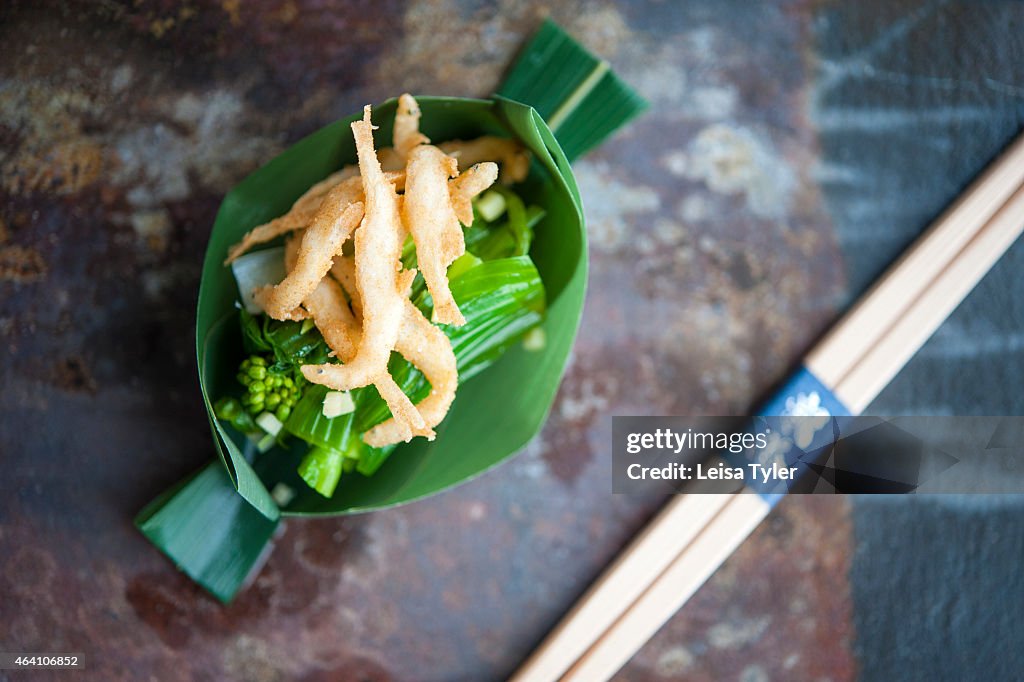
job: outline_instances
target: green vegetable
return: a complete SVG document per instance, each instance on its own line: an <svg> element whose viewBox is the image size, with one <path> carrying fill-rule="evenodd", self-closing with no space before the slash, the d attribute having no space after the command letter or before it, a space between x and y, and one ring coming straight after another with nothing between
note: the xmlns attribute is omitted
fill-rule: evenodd
<svg viewBox="0 0 1024 682"><path fill-rule="evenodd" d="M325 497L331 497L336 488L342 472L344 457L340 451L314 446L303 459L298 468L299 475L309 486Z"/></svg>
<svg viewBox="0 0 1024 682"><path fill-rule="evenodd" d="M515 197L519 211L514 231L508 222L498 225L491 219L486 218L474 204L474 221L471 227L464 228L466 252L450 265L448 275L450 280L484 260L493 260L527 254L532 237L532 230L544 215L544 210L532 205L526 210L522 201L510 190L502 188L501 192L492 189L487 192L500 200L503 212L509 195ZM405 239L401 258L404 269L417 269L418 263L414 240L410 236ZM427 289L422 274L417 273L411 288L410 298L416 300Z"/></svg>
<svg viewBox="0 0 1024 682"><path fill-rule="evenodd" d="M449 267L447 273L447 277L451 280L456 278L468 270L482 263L482 261L471 253L467 252L454 261Z"/></svg>
<svg viewBox="0 0 1024 682"><path fill-rule="evenodd" d="M499 192L493 190L489 190L473 202L473 207L476 212L481 218L490 223L495 221L506 211L506 204L504 196Z"/></svg>
<svg viewBox="0 0 1024 682"><path fill-rule="evenodd" d="M514 192L503 186L496 186L494 190L499 193L505 198L508 220L506 229L511 233L515 243L515 249L511 255L518 256L523 256L529 253L533 232L527 218L526 208L523 202Z"/></svg>
<svg viewBox="0 0 1024 682"><path fill-rule="evenodd" d="M272 320L268 317L263 317L264 337L272 348L276 362L287 364L319 364L327 361L330 350L324 341L318 330L314 327L302 332L302 322L287 321L283 322Z"/></svg>
<svg viewBox="0 0 1024 682"><path fill-rule="evenodd" d="M332 389L316 384L310 384L293 408L289 417L284 423L287 431L298 438L313 445L328 449L342 449L352 436L353 412L333 418L328 418L323 415L323 401L326 395Z"/></svg>
<svg viewBox="0 0 1024 682"><path fill-rule="evenodd" d="M538 272L528 256L481 263L452 279L449 286L467 321L463 327L443 327L451 340L457 363L461 384L493 363L508 347L542 321L545 307L545 291ZM323 400L329 389L318 385L310 385L286 422L285 429L300 439L327 449L349 449L360 461L359 472L369 475L383 463L391 449L379 450L365 445L358 436L391 416L387 406L372 386L351 391L356 412L329 419L322 415ZM389 365L390 374L415 404L429 393L429 385L420 372L396 354ZM431 298L424 292L413 302L429 317L431 311Z"/></svg>
<svg viewBox="0 0 1024 682"><path fill-rule="evenodd" d="M467 251L485 261L522 255L528 252L533 240L533 229L545 215L545 211L539 207L530 205L520 221L518 214L514 227L509 220L493 229L490 225L477 221L465 231ZM523 206L521 200L518 206Z"/></svg>
<svg viewBox="0 0 1024 682"><path fill-rule="evenodd" d="M255 317L243 308L239 313L242 330L243 345L245 352L250 354L270 352L272 349L268 342L264 339L261 322ZM242 371L247 371L252 363L247 363Z"/></svg>
<svg viewBox="0 0 1024 682"><path fill-rule="evenodd" d="M287 418L298 399L300 391L296 387L298 382L306 383L295 364L277 362L269 366L267 359L258 355L252 355L241 362L236 379L245 389L245 393L237 403L245 407L249 414L254 416L268 409L272 411L282 408L284 417L279 417L282 421ZM244 335L247 322L243 317L242 323ZM267 340L267 345L273 348L272 344ZM248 315L243 310L241 315Z"/></svg>
<svg viewBox="0 0 1024 682"><path fill-rule="evenodd" d="M249 372L253 378L264 378L251 373L260 368L272 368L271 365L281 364L289 366L304 363L318 364L325 361L330 350L323 341L322 337L312 324L307 324L308 320L302 322L273 320L266 316L255 317L243 309L239 313L242 332L243 345L246 352L257 357L241 371Z"/></svg>
<svg viewBox="0 0 1024 682"><path fill-rule="evenodd" d="M256 424L253 418L244 408L242 404L237 398L225 397L217 401L214 406L214 411L217 417L227 422L238 431L246 435L250 435L259 433L260 429Z"/></svg>

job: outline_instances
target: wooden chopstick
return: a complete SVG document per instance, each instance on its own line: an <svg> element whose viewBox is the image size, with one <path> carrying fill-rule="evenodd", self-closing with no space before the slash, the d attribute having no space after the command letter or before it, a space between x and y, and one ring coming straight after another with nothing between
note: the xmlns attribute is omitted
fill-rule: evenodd
<svg viewBox="0 0 1024 682"><path fill-rule="evenodd" d="M859 414L918 350L1024 231L1024 186L1020 186L983 228L976 233L943 271L931 281L901 318L866 353L833 390L853 414ZM643 593L587 651L561 679L567 681L584 680L588 682L608 679L673 615L769 513L772 506L757 495L745 493L734 496Z"/></svg>
<svg viewBox="0 0 1024 682"><path fill-rule="evenodd" d="M985 170L951 206L947 208L826 334L805 357L804 365L827 386L837 386L843 377L878 340L911 306L924 287L945 269L982 226L988 222L1024 181L1024 135L1021 135Z"/></svg>
<svg viewBox="0 0 1024 682"><path fill-rule="evenodd" d="M936 278L951 265L995 215L1005 224L1018 209L1000 210L1024 181L1024 136L1019 137L915 243L819 343L806 357L805 365L856 414L874 397L1012 242L1007 233L983 241L985 245L972 247L971 267L961 265L971 286L956 298L945 292L946 309L922 339L905 320L918 320L923 313L907 314ZM572 665L572 679L597 679L578 677L580 669L587 675L625 654L619 666L637 649L617 648L618 654L607 652L605 646L620 647L626 637L618 631L630 630L638 648L693 592L681 591L682 600L663 599L654 587L661 576L668 576L679 561L687 565L699 559L683 556L687 548L699 538L714 537L721 546L736 547L772 508L753 494L730 495L684 495L673 498L632 544L614 562L513 676L514 682L543 682L559 679ZM894 336L909 344L902 353L875 350L871 367L888 372L882 385L870 385L871 370L854 371L897 325L903 331ZM733 519L739 509L750 522L749 528ZM666 614L660 622L648 616L658 607ZM645 636L637 623L656 623ZM928 307L936 313L944 309L930 297ZM634 599L640 612L648 617L631 616ZM704 560L712 572L722 562ZM845 390L840 386L848 374L851 378ZM748 528L739 536L736 528Z"/></svg>
<svg viewBox="0 0 1024 682"><path fill-rule="evenodd" d="M952 262L936 277L915 302L848 372L833 389L833 393L855 414L859 414L882 390L937 329L1024 231L1024 186L1021 186L981 231L975 235Z"/></svg>
<svg viewBox="0 0 1024 682"><path fill-rule="evenodd" d="M726 504L686 548L642 594L560 679L564 681L595 682L608 679L627 662L696 591L735 550L769 513L771 506L756 494L736 493L722 496L729 498Z"/></svg>
<svg viewBox="0 0 1024 682"><path fill-rule="evenodd" d="M556 680L640 597L648 586L652 585L678 555L682 546L688 545L733 497L727 494L709 495L681 495L672 498L662 510L604 572L550 634L545 641L520 668L511 679L516 682Z"/></svg>

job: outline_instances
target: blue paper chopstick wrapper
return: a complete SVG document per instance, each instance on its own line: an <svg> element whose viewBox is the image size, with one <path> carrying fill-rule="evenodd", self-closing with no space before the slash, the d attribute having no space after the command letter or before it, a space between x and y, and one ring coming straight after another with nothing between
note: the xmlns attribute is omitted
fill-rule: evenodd
<svg viewBox="0 0 1024 682"><path fill-rule="evenodd" d="M762 425L775 435L775 447L765 449L760 455L764 460L760 464L769 464L768 458L782 466L796 467L797 478L793 480L748 480L746 484L773 507L811 472L810 465L820 460L824 450L831 448L843 430L844 418L852 416L850 411L818 377L802 364L758 410L752 428ZM745 466L751 462L748 451L744 453L725 452L723 458L735 466Z"/></svg>

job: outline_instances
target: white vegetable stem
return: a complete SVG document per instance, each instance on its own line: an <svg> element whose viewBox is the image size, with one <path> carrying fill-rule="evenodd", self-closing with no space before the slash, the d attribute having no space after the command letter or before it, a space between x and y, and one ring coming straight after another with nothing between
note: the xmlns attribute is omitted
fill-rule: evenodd
<svg viewBox="0 0 1024 682"><path fill-rule="evenodd" d="M247 312L254 315L264 312L255 300L253 294L256 289L268 285L275 285L282 281L286 275L283 246L254 252L243 255L231 263L231 268L237 283L241 299Z"/></svg>

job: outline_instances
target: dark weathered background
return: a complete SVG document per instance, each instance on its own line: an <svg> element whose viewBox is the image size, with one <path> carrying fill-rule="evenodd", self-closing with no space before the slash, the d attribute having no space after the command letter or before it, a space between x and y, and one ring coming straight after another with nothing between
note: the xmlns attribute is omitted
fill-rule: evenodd
<svg viewBox="0 0 1024 682"><path fill-rule="evenodd" d="M1016 2L564 2L212 0L5 2L0 9L0 493L0 650L82 651L96 680L487 680L509 673L658 504L609 495L610 414L741 413L792 364L827 324L1015 133L1024 119L1024 6ZM402 92L483 96L492 91L523 39L549 14L601 55L653 102L652 112L577 166L592 242L592 289L571 368L544 434L513 462L456 491L398 510L345 519L289 523L261 577L231 607L221 607L173 569L131 526L131 517L150 497L213 456L195 377L191 326L201 256L220 195L248 172L301 136L363 105ZM620 674L621 680L799 680L1004 678L1022 669L1022 504L1018 499L856 500L788 499L693 600ZM1016 247L881 398L877 412L1021 413L1024 358L1020 272L1024 251ZM9 678L70 679L66 672Z"/></svg>

